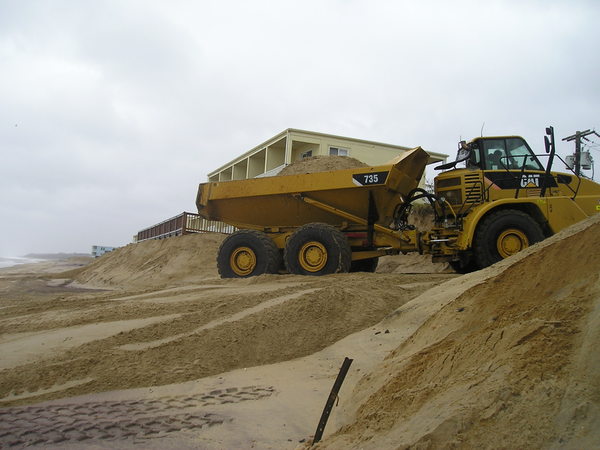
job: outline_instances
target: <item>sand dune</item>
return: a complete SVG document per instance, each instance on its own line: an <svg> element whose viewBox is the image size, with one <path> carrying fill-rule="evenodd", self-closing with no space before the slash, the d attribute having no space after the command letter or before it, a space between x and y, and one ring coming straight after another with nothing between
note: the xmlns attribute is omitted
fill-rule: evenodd
<svg viewBox="0 0 600 450"><path fill-rule="evenodd" d="M552 447L591 448L600 444L599 400L600 388L600 364L592 349L600 346L600 256L597 248L600 238L600 216L578 225L490 269L499 272L480 283L470 286L428 318L419 329L390 353L383 362L360 381L349 403L359 405L342 429L322 447L392 448L464 446L468 448L547 448ZM399 313L386 320L386 327L403 327L403 315ZM484 278L486 270L468 276Z"/></svg>
<svg viewBox="0 0 600 450"><path fill-rule="evenodd" d="M485 270L466 275L439 273L419 257L383 263L378 274L342 274L316 278L274 274L245 280L220 280L216 274L215 257L221 235L193 235L131 245L106 255L84 267L55 274L0 270L0 354L12 356L0 372L0 432L0 445L97 446L161 448L293 448L307 445L344 355L355 359L319 448L473 448L591 448L599 444L600 365L594 355L600 339L600 215L582 223ZM72 431L65 423L82 423Z"/></svg>

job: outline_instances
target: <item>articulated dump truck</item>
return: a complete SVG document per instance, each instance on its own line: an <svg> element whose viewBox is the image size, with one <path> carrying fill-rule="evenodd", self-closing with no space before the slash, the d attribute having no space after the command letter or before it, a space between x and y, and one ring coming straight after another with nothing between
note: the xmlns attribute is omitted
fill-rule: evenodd
<svg viewBox="0 0 600 450"><path fill-rule="evenodd" d="M420 147L408 151L386 165L288 176L278 176L200 184L196 202L199 214L209 220L222 221L239 229L224 240L217 255L217 264L220 275L226 278L285 272L306 275L319 275L357 271L375 271L379 256L413 252L432 255L433 261L448 262L458 271L470 271L488 266L600 211L600 185L575 173L558 173L551 170L556 157L553 130L550 126L545 137L546 155L535 155L523 138L517 136L483 137L460 143L456 160L435 168L443 172L434 179L435 194L418 187L429 157ZM408 222L413 202L429 202L434 213L435 225L431 230L420 230ZM545 167L539 160L544 157L548 158Z"/></svg>

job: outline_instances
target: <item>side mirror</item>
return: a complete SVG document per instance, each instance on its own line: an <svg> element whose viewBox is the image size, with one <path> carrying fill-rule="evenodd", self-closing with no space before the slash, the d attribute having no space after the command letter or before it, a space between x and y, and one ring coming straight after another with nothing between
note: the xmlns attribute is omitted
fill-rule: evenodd
<svg viewBox="0 0 600 450"><path fill-rule="evenodd" d="M470 150L464 141L461 141L457 154L456 160L451 162L450 162L434 167L434 170L444 170L453 168L459 163L467 160L470 156Z"/></svg>
<svg viewBox="0 0 600 450"><path fill-rule="evenodd" d="M550 153L551 145L550 141L548 137L549 136L544 136L544 140L546 153Z"/></svg>
<svg viewBox="0 0 600 450"><path fill-rule="evenodd" d="M470 155L470 151L469 149L465 147L461 147L458 151L456 160L457 162L461 162L467 159Z"/></svg>

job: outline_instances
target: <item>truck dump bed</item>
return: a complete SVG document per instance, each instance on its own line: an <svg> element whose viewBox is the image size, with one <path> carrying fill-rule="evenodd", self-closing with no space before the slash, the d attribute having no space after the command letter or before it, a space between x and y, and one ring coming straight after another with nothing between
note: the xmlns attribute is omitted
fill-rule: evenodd
<svg viewBox="0 0 600 450"><path fill-rule="evenodd" d="M422 148L418 147L397 157L387 165L287 176L278 176L232 181L202 183L199 187L196 202L199 214L209 220L218 220L240 228L263 229L282 227L297 227L314 221L339 226L353 216L386 227L391 224L395 208L403 202L403 197L418 186L429 156Z"/></svg>

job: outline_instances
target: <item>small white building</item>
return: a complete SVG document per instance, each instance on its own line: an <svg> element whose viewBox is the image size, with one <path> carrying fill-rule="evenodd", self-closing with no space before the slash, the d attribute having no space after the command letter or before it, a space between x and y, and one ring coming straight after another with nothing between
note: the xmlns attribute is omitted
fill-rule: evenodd
<svg viewBox="0 0 600 450"><path fill-rule="evenodd" d="M276 135L208 174L208 181L225 181L275 175L287 165L304 158L320 155L326 155L349 156L359 160L370 166L383 165L398 155L411 149L408 147L322 133L289 128ZM430 156L429 164L437 162L445 162L448 155L429 152Z"/></svg>
<svg viewBox="0 0 600 450"><path fill-rule="evenodd" d="M116 249L116 247L103 246L99 246L96 245L92 246L92 251L91 253L94 258L101 256L106 253L110 252Z"/></svg>

